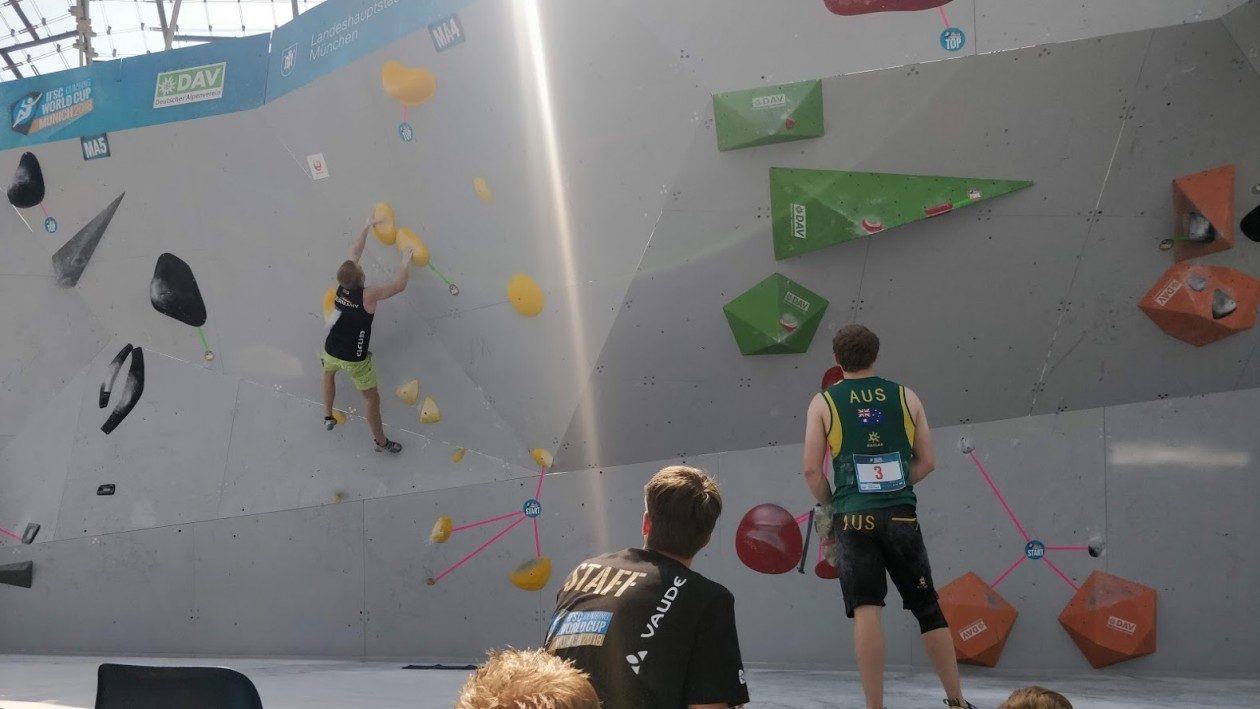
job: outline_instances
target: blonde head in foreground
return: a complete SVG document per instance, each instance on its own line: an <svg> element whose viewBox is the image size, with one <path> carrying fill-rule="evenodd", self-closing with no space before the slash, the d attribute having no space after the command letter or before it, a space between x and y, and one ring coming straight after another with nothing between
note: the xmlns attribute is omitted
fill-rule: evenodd
<svg viewBox="0 0 1260 709"><path fill-rule="evenodd" d="M1037 686L1031 686L1016 690L998 709L1072 709L1072 705L1062 694Z"/></svg>
<svg viewBox="0 0 1260 709"><path fill-rule="evenodd" d="M486 662L472 674L462 690L454 709L600 709L600 703L587 675L568 662L541 650L522 651L508 648L500 651L491 651Z"/></svg>

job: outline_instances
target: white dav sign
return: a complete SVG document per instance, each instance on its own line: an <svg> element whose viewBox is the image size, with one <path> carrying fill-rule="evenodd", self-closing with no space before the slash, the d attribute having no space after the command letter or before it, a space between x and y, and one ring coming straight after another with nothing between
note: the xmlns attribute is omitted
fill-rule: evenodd
<svg viewBox="0 0 1260 709"><path fill-rule="evenodd" d="M153 105L155 109L219 99L223 96L227 62L168 71L157 74Z"/></svg>
<svg viewBox="0 0 1260 709"><path fill-rule="evenodd" d="M321 180L330 176L327 164L322 153L308 156L308 165L310 174L313 180Z"/></svg>

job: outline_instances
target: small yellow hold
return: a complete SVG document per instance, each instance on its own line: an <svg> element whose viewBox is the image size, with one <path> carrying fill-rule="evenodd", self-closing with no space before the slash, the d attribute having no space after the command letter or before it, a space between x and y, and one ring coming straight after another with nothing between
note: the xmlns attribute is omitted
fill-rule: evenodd
<svg viewBox="0 0 1260 709"><path fill-rule="evenodd" d="M429 251L427 247L416 232L406 227L397 229L395 246L401 251L409 249L414 249L412 260L417 266L424 267L428 265L430 258Z"/></svg>
<svg viewBox="0 0 1260 709"><path fill-rule="evenodd" d="M461 462L464 458L468 449L461 447L456 449L453 453L451 457L451 463L457 463Z"/></svg>
<svg viewBox="0 0 1260 709"><path fill-rule="evenodd" d="M494 197L493 192L488 185L485 179L481 177L478 177L473 180L473 187L476 194L481 200L487 204L493 202Z"/></svg>
<svg viewBox="0 0 1260 709"><path fill-rule="evenodd" d="M345 424L348 419L346 414L338 410L334 410L333 413L334 421L335 419L337 425L341 425Z"/></svg>
<svg viewBox="0 0 1260 709"><path fill-rule="evenodd" d="M417 402L420 389L419 381L414 379L398 387L395 391L396 396L405 403L410 406L414 406Z"/></svg>
<svg viewBox="0 0 1260 709"><path fill-rule="evenodd" d="M534 317L540 314L543 310L545 298L542 290L534 280L523 273L516 273L507 285L507 296L513 307L519 314L525 317Z"/></svg>
<svg viewBox="0 0 1260 709"><path fill-rule="evenodd" d="M346 497L346 493L338 491L334 494L333 499L334 504L338 504L344 501Z"/></svg>
<svg viewBox="0 0 1260 709"><path fill-rule="evenodd" d="M430 538L431 542L440 544L445 542L450 538L453 528L453 520L448 516L441 516L435 523L431 531Z"/></svg>
<svg viewBox="0 0 1260 709"><path fill-rule="evenodd" d="M325 293L323 297L322 310L324 319L326 323L330 321L335 311L335 304L337 289L336 287L330 287Z"/></svg>
<svg viewBox="0 0 1260 709"><path fill-rule="evenodd" d="M550 469L552 467L553 459L553 454L549 451L538 447L531 452L532 457L535 462L542 467Z"/></svg>
<svg viewBox="0 0 1260 709"><path fill-rule="evenodd" d="M375 205L373 213L373 220L379 223L373 225L372 229L375 237L384 245L394 245L397 231L395 219L395 213L391 205L386 202L380 202Z"/></svg>
<svg viewBox="0 0 1260 709"><path fill-rule="evenodd" d="M545 587L550 578L552 567L552 563L549 557L541 556L526 561L517 567L510 575L511 584L524 591L539 591Z"/></svg>
<svg viewBox="0 0 1260 709"><path fill-rule="evenodd" d="M420 421L424 424L432 424L441 421L442 416L439 408L432 397L426 397L420 411Z"/></svg>
<svg viewBox="0 0 1260 709"><path fill-rule="evenodd" d="M424 68L410 68L395 60L390 60L383 65L381 71L382 88L390 97L407 106L418 106L426 102L436 93L436 79L432 72Z"/></svg>

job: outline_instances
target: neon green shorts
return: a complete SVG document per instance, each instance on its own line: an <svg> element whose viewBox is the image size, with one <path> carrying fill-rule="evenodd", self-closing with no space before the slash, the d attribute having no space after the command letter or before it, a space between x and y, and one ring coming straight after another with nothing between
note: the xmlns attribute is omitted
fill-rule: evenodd
<svg viewBox="0 0 1260 709"><path fill-rule="evenodd" d="M372 356L370 352L365 360L358 362L353 362L340 359L323 352L321 358L324 372L331 372L344 371L349 375L356 388L361 391L377 388L377 378L374 370Z"/></svg>

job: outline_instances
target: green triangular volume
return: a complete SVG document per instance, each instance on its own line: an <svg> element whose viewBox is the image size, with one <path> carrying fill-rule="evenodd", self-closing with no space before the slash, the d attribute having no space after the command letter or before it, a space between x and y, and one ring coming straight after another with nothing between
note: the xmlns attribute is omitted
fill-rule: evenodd
<svg viewBox="0 0 1260 709"><path fill-rule="evenodd" d="M771 204L775 258L780 260L874 234L1026 188L1032 185L1031 181L781 168L770 168Z"/></svg>
<svg viewBox="0 0 1260 709"><path fill-rule="evenodd" d="M809 347L829 304L826 299L776 272L725 305L723 310L740 352L745 355L804 353Z"/></svg>
<svg viewBox="0 0 1260 709"><path fill-rule="evenodd" d="M824 136L822 88L820 79L737 91L712 95L718 151L725 151Z"/></svg>

